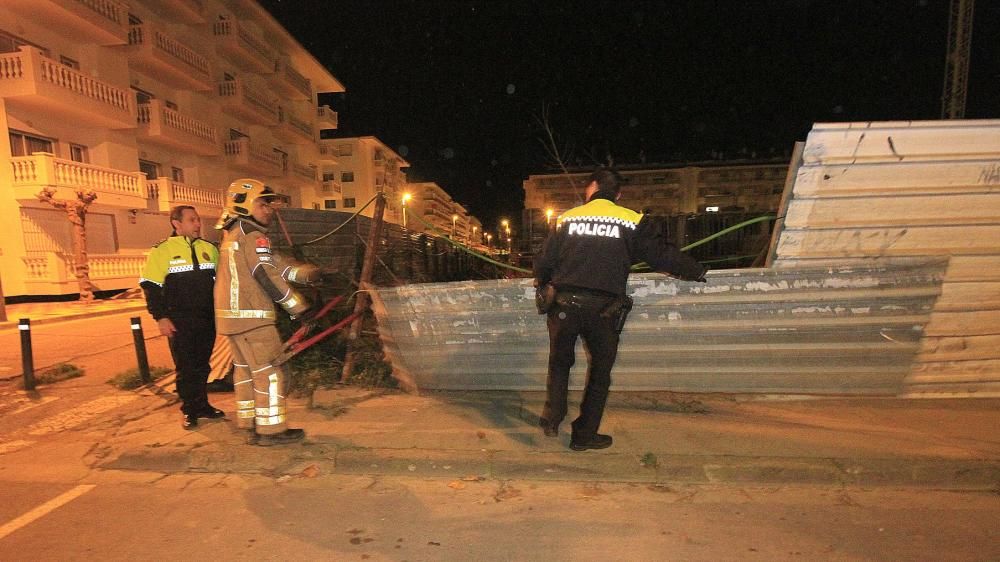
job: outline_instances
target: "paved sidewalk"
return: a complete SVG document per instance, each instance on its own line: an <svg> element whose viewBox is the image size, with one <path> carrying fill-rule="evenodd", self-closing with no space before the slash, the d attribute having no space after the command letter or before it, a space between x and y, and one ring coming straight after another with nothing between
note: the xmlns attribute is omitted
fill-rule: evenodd
<svg viewBox="0 0 1000 562"><path fill-rule="evenodd" d="M9 304L5 306L7 322L0 322L0 330L9 329L16 329L19 319L24 318L30 319L32 325L121 313L134 311L137 315L145 310L145 302L141 295L130 297L124 297L96 300L89 303L81 301L47 302L40 302Z"/></svg>
<svg viewBox="0 0 1000 562"><path fill-rule="evenodd" d="M309 438L301 444L264 448L247 446L231 420L204 420L197 432L182 431L176 407L163 407L163 398L146 397L149 413L126 423L107 439L93 465L102 469L165 472L253 472L288 478L305 473L392 474L422 477L643 482L652 484L728 482L732 483L917 486L951 489L998 489L1000 478L1000 399L929 400L860 398L783 400L715 395L673 395L669 393L613 393L602 430L615 436L615 445L607 450L579 452L568 450L568 421L557 438L545 438L536 424L544 397L540 392L436 392L419 395L345 388L315 393L311 410L304 401L293 401L290 413L292 425L306 429ZM233 414L233 394L212 394L213 403Z"/></svg>

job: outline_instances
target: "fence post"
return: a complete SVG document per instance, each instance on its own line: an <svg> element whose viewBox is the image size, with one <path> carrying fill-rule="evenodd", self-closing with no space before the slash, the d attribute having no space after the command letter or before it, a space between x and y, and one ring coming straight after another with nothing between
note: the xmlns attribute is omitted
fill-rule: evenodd
<svg viewBox="0 0 1000 562"><path fill-rule="evenodd" d="M141 379L144 384L149 384L151 381L151 377L148 362L147 354L140 317L131 317L130 321L136 353L139 374Z"/></svg>
<svg viewBox="0 0 1000 562"><path fill-rule="evenodd" d="M383 219L386 202L384 194L379 193L374 210L365 250L359 285L354 312L359 314L368 306L369 296L365 290L371 287L371 283L377 251L383 225ZM348 345L340 381L345 383L351 375L355 361L354 343L359 336L364 314L360 314L351 324L348 335Z"/></svg>
<svg viewBox="0 0 1000 562"><path fill-rule="evenodd" d="M22 368L24 380L24 389L30 391L34 390L35 386L32 345L31 336L30 319L24 318L19 319L18 327L20 334L21 351L22 359Z"/></svg>

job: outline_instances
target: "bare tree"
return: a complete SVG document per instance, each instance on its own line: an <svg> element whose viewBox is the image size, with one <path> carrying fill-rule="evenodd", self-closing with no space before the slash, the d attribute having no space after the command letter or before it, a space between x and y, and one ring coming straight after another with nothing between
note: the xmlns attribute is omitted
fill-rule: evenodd
<svg viewBox="0 0 1000 562"><path fill-rule="evenodd" d="M66 212L67 217L73 226L72 245L74 260L74 274L78 283L81 300L89 302L94 300L94 286L89 277L89 265L86 247L86 217L89 207L97 198L96 192L92 190L76 190L76 200L54 199L55 189L46 186L40 193L35 195L38 199Z"/></svg>

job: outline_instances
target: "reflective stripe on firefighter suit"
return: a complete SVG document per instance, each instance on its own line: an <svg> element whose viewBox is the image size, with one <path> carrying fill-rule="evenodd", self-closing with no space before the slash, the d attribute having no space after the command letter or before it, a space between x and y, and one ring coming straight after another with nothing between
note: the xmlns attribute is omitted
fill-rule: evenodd
<svg viewBox="0 0 1000 562"><path fill-rule="evenodd" d="M248 218L238 218L225 230L221 246L214 296L217 332L228 337L234 356L234 380L238 427L247 429L255 427L258 434L265 435L283 433L287 428L286 401L287 382L282 369L271 364L281 349L282 343L275 327L275 302L292 315L302 314L309 305L288 283L287 279L296 269L289 261L273 253L265 227Z"/></svg>

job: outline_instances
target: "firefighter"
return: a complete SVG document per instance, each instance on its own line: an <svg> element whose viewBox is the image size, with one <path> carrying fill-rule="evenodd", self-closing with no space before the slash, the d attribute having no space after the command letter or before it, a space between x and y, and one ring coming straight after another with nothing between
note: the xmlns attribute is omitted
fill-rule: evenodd
<svg viewBox="0 0 1000 562"><path fill-rule="evenodd" d="M705 267L666 243L651 221L640 214L615 204L620 195L620 178L616 172L599 167L590 177L585 192L587 202L564 213L557 221L556 231L546 241L534 267L535 284L555 302L548 303L543 296L539 311L547 314L550 347L547 382L547 398L539 421L546 436L557 436L559 425L566 415L569 372L575 361L575 343L582 336L590 355L589 370L579 416L573 421L570 448L574 450L601 449L612 445L613 437L598 433L611 381L610 375L617 353L620 332L632 301L626 295L626 287L631 265L641 261L648 263L654 271L669 273L685 280L704 282Z"/></svg>
<svg viewBox="0 0 1000 562"><path fill-rule="evenodd" d="M275 302L294 319L304 317L311 305L289 283L307 284L318 280L318 268L310 264L298 265L273 252L267 230L275 212L276 194L261 182L253 179L242 179L231 183L226 194L226 207L215 228L223 230L218 278L214 294L216 322L219 333L228 337L234 359L234 387L237 406L237 426L250 432L248 443L263 446L295 442L305 438L304 430L288 428L286 408L287 381L283 370L272 363L282 350L282 343L275 325Z"/></svg>
<svg viewBox="0 0 1000 562"><path fill-rule="evenodd" d="M171 210L170 221L173 228L172 235L155 246L150 253L140 280L149 312L157 322L160 333L168 338L169 347L177 371L176 388L182 404L182 426L188 430L197 428L199 418L224 418L224 412L210 405L206 393L206 384L216 332L214 323L213 288L219 254L215 245L200 238L201 222L195 207L180 204Z"/></svg>

